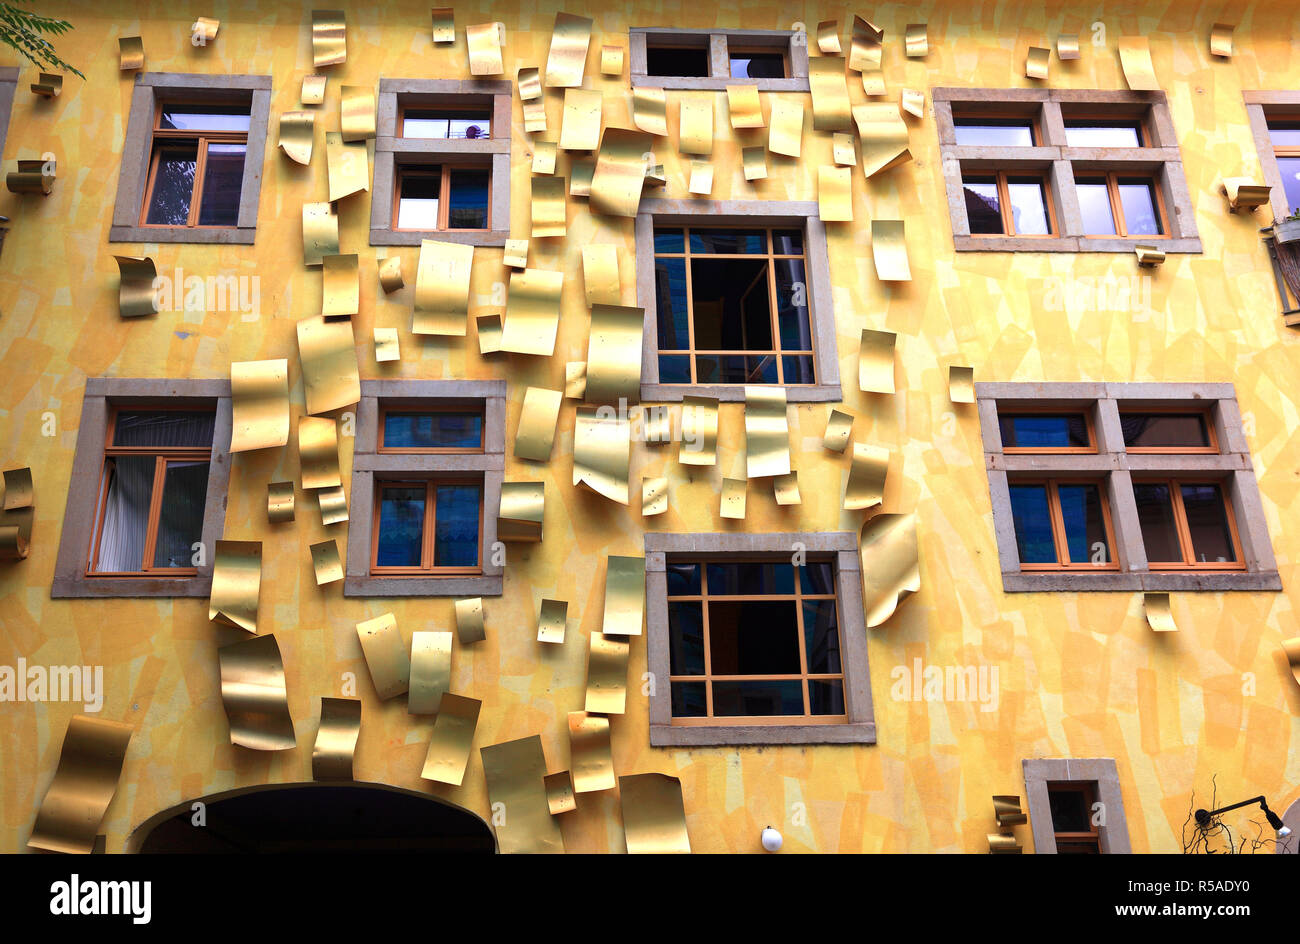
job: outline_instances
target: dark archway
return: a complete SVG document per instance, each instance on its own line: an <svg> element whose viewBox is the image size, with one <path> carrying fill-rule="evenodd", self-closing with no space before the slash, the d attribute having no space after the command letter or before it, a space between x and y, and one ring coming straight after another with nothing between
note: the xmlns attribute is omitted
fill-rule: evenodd
<svg viewBox="0 0 1300 944"><path fill-rule="evenodd" d="M260 854L289 853L495 853L495 836L485 821L469 810L427 794L381 784L348 781L275 784L241 788L196 798L154 815L134 830L125 851L137 853ZM204 804L205 825L194 825L196 802Z"/></svg>

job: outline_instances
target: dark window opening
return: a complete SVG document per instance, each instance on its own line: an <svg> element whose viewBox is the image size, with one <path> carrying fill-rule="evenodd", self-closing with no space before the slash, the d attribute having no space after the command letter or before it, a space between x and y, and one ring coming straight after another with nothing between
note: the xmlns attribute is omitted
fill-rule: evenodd
<svg viewBox="0 0 1300 944"><path fill-rule="evenodd" d="M647 74L651 76L680 77L708 77L710 73L710 54L707 46L663 46L647 44Z"/></svg>
<svg viewBox="0 0 1300 944"><path fill-rule="evenodd" d="M1080 413L1060 414L1041 413L1019 414L1010 414L999 412L999 424L1003 449L1084 450L1094 449L1086 416Z"/></svg>
<svg viewBox="0 0 1300 944"><path fill-rule="evenodd" d="M1096 792L1095 783L1088 781L1065 781L1061 782L1048 782L1049 806L1052 819L1052 826L1058 854L1101 854L1100 839L1097 826L1093 821Z"/></svg>
<svg viewBox="0 0 1300 944"><path fill-rule="evenodd" d="M779 79L786 78L786 60L783 53L774 51L755 51L729 50L730 77L735 78L774 78Z"/></svg>

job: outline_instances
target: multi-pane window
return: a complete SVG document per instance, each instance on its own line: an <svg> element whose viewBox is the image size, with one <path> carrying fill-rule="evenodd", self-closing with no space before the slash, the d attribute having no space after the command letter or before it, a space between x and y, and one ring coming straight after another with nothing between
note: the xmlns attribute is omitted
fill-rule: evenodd
<svg viewBox="0 0 1300 944"><path fill-rule="evenodd" d="M707 36L695 41L683 40L679 42L646 42L647 75L661 77L706 77L710 75L710 55Z"/></svg>
<svg viewBox="0 0 1300 944"><path fill-rule="evenodd" d="M1199 480L1194 476L1151 479L1134 479L1133 490L1147 557L1151 568L1166 570L1203 568L1240 570L1244 568L1239 550L1233 514L1220 482Z"/></svg>
<svg viewBox="0 0 1300 944"><path fill-rule="evenodd" d="M1148 146L1144 121L1136 118L1123 118L1113 119L1066 115L1063 118L1066 144L1071 147L1106 148L1134 148Z"/></svg>
<svg viewBox="0 0 1300 944"><path fill-rule="evenodd" d="M1024 147L1031 147L1041 142L1041 135L1036 123L1032 117L1000 117L981 114L961 115L954 112L953 119L956 144L966 146Z"/></svg>
<svg viewBox="0 0 1300 944"><path fill-rule="evenodd" d="M729 69L731 78L773 79L782 79L789 77L788 53L781 49L746 48L729 44Z"/></svg>
<svg viewBox="0 0 1300 944"><path fill-rule="evenodd" d="M1090 236L1117 236L1121 237L1142 236L1157 237L1165 235L1163 201L1155 180L1148 176L1133 176L1112 172L1085 175L1076 173L1075 182L1085 235Z"/></svg>
<svg viewBox="0 0 1300 944"><path fill-rule="evenodd" d="M447 230L484 230L488 228L491 194L491 170L485 165L422 164L398 167L393 227L398 230L430 231Z"/></svg>
<svg viewBox="0 0 1300 944"><path fill-rule="evenodd" d="M1288 213L1300 211L1300 120L1269 117L1267 125L1269 137L1285 194L1285 200Z"/></svg>
<svg viewBox="0 0 1300 944"><path fill-rule="evenodd" d="M241 192L250 126L250 104L188 103L162 100L156 105L151 157L140 223L149 227L232 227L238 223Z"/></svg>
<svg viewBox="0 0 1300 944"><path fill-rule="evenodd" d="M760 91L808 91L807 48L804 34L790 30L766 30L716 31L674 28L657 29L634 27L629 31L630 80L633 86L656 87L668 89L724 89L729 82L740 81L756 85Z"/></svg>
<svg viewBox="0 0 1300 944"><path fill-rule="evenodd" d="M491 106L469 106L449 107L403 107L400 119L401 136L405 138L420 138L476 140L492 137Z"/></svg>
<svg viewBox="0 0 1300 944"><path fill-rule="evenodd" d="M1042 175L1013 173L999 171L992 173L975 173L963 175L963 187L971 235L1048 236L1055 232L1055 212L1050 200L1046 178Z"/></svg>
<svg viewBox="0 0 1300 944"><path fill-rule="evenodd" d="M1100 837L1094 811L1097 794L1096 783L1084 780L1047 782L1047 787L1053 831L1057 854L1101 854Z"/></svg>

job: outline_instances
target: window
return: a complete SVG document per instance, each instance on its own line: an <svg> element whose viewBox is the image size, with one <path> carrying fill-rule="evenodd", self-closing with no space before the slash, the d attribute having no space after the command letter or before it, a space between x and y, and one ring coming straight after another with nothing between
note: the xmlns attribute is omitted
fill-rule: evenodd
<svg viewBox="0 0 1300 944"><path fill-rule="evenodd" d="M1300 210L1300 92L1269 90L1244 92L1244 100L1264 182L1270 187L1269 201L1274 223ZM1300 248L1293 243L1276 243L1270 235L1263 241L1274 274L1274 282L1286 326L1300 325Z"/></svg>
<svg viewBox="0 0 1300 944"><path fill-rule="evenodd" d="M1054 781L1047 784L1053 833L1058 854L1100 854L1100 837L1095 823L1096 783L1089 781Z"/></svg>
<svg viewBox="0 0 1300 944"><path fill-rule="evenodd" d="M432 479L423 481L380 481L376 483L375 534L371 574L478 573L482 517L482 483L471 480Z"/></svg>
<svg viewBox="0 0 1300 944"><path fill-rule="evenodd" d="M140 223L146 226L208 226L229 227L237 224L250 118L250 105L164 102L157 105L150 174Z"/></svg>
<svg viewBox="0 0 1300 944"><path fill-rule="evenodd" d="M1125 449L1129 453L1217 453L1219 449L1212 422L1206 412L1198 410L1188 411L1173 410L1160 412L1126 410L1121 407L1120 420Z"/></svg>
<svg viewBox="0 0 1300 944"><path fill-rule="evenodd" d="M1121 176L1112 172L1101 176L1076 176L1076 186L1085 234L1089 236L1164 236L1162 203L1158 188L1151 178Z"/></svg>
<svg viewBox="0 0 1300 944"><path fill-rule="evenodd" d="M1067 146L1082 148L1134 148L1147 146L1145 124L1139 119L1112 119L1065 116L1064 121L1065 139Z"/></svg>
<svg viewBox="0 0 1300 944"><path fill-rule="evenodd" d="M1012 480L1009 488L1018 552L1022 570L1089 569L1118 569L1113 554L1113 540L1109 508L1101 482L1054 478L1040 481Z"/></svg>
<svg viewBox="0 0 1300 944"><path fill-rule="evenodd" d="M780 50L746 49L729 46L729 73L732 78L775 79L783 79L788 77L787 54Z"/></svg>
<svg viewBox="0 0 1300 944"><path fill-rule="evenodd" d="M1004 453L1028 452L1039 453L1051 453L1096 452L1095 437L1091 412L1027 412L1023 413L999 411L998 417L1000 438Z"/></svg>
<svg viewBox="0 0 1300 944"><path fill-rule="evenodd" d="M710 55L706 38L702 42L692 45L680 44L652 43L648 42L646 47L647 67L647 75L657 77L706 77L710 75Z"/></svg>
<svg viewBox="0 0 1300 944"><path fill-rule="evenodd" d="M632 85L670 89L724 90L729 83L740 80L755 84L760 91L809 91L805 33L784 30L707 30L640 28L630 29L630 76Z"/></svg>
<svg viewBox="0 0 1300 944"><path fill-rule="evenodd" d="M491 110L488 106L474 107L452 107L434 108L404 107L400 122L402 138L422 138L480 140L491 137Z"/></svg>
<svg viewBox="0 0 1300 944"><path fill-rule="evenodd" d="M398 169L398 194L394 223L394 229L422 231L449 230L484 230L488 228L491 191L491 171L485 168L447 165L422 166Z"/></svg>
<svg viewBox="0 0 1300 944"><path fill-rule="evenodd" d="M1147 559L1153 569L1211 568L1243 570L1232 511L1218 482L1173 478L1152 480L1134 480L1133 489Z"/></svg>
<svg viewBox="0 0 1300 944"><path fill-rule="evenodd" d="M1040 136L1035 123L1031 117L1000 118L975 114L964 116L953 114L956 144L960 145L1008 147L1031 147L1038 143Z"/></svg>
<svg viewBox="0 0 1300 944"><path fill-rule="evenodd" d="M994 174L973 174L962 178L971 233L977 235L1002 235L1047 236L1054 231L1055 214L1050 201L1046 181L1044 177L1015 175L1000 171Z"/></svg>
<svg viewBox="0 0 1300 944"><path fill-rule="evenodd" d="M458 409L450 407L437 410L381 407L380 451L400 453L449 453L467 451L483 451L483 413L479 410Z"/></svg>
<svg viewBox="0 0 1300 944"><path fill-rule="evenodd" d="M1127 828L1125 810L1116 762L1112 758L1062 759L1035 758L1022 761L1031 830L1036 854L1128 854L1132 851Z"/></svg>
<svg viewBox="0 0 1300 944"><path fill-rule="evenodd" d="M1285 195L1287 207L1291 210L1300 210L1300 121L1275 119L1269 121L1268 126L1270 142L1280 175Z"/></svg>

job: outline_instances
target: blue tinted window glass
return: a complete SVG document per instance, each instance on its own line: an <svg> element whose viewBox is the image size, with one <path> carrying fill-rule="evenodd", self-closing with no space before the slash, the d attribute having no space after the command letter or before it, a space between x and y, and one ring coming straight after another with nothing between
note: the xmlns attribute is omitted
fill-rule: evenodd
<svg viewBox="0 0 1300 944"><path fill-rule="evenodd" d="M659 355L660 383L690 383L690 355Z"/></svg>
<svg viewBox="0 0 1300 944"><path fill-rule="evenodd" d="M1013 519L1020 561L1024 563L1058 563L1053 537L1046 486L1040 485L1011 485L1010 492Z"/></svg>
<svg viewBox="0 0 1300 944"><path fill-rule="evenodd" d="M1000 414L999 419L1003 447L1028 448L1060 448L1065 447L1086 448L1090 446L1086 421L1082 414L1028 414L1024 415Z"/></svg>
<svg viewBox="0 0 1300 944"><path fill-rule="evenodd" d="M1099 487L1091 484L1060 484L1057 489L1062 513L1070 562L1075 564L1090 562L1104 564L1110 562L1111 554L1106 535Z"/></svg>
<svg viewBox="0 0 1300 944"><path fill-rule="evenodd" d="M655 267L657 314L659 349L664 350L686 350L690 348L689 331L689 316L686 279L686 261L682 258L658 258Z"/></svg>
<svg viewBox="0 0 1300 944"><path fill-rule="evenodd" d="M386 448L479 448L482 444L482 413L456 412L396 413L390 412L385 414L383 443Z"/></svg>
<svg viewBox="0 0 1300 944"><path fill-rule="evenodd" d="M478 564L480 495L479 485L441 485L436 488L436 510L434 567L472 567Z"/></svg>
<svg viewBox="0 0 1300 944"><path fill-rule="evenodd" d="M383 487L381 494L378 530L376 564L381 567L398 566L417 567L421 565L425 503L425 489L421 486L404 487Z"/></svg>
<svg viewBox="0 0 1300 944"><path fill-rule="evenodd" d="M654 250L658 253L684 253L684 237L682 229L656 228L654 232Z"/></svg>
<svg viewBox="0 0 1300 944"><path fill-rule="evenodd" d="M701 676L705 674L703 619L702 603L696 602L675 601L669 603L670 655L670 673L675 676Z"/></svg>
<svg viewBox="0 0 1300 944"><path fill-rule="evenodd" d="M448 215L448 229L486 229L488 225L488 211L490 184L490 171L454 169L451 174Z"/></svg>

